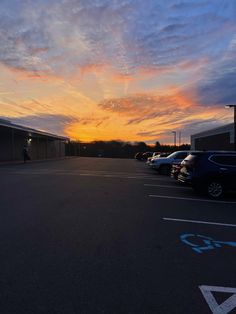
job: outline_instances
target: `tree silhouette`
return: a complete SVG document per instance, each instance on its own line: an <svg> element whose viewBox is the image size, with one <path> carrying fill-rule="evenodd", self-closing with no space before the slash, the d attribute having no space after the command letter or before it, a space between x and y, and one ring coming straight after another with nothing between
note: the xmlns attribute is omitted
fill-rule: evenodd
<svg viewBox="0 0 236 314"><path fill-rule="evenodd" d="M167 152L171 153L177 150L189 150L191 145L184 144L179 147L175 147L172 145L162 145L157 141L154 146L148 145L144 142L137 142L133 143L114 140L112 141L97 141L86 143L82 143L78 141L71 141L66 144L66 155L69 156L99 157L120 158L133 158L137 152L143 152Z"/></svg>

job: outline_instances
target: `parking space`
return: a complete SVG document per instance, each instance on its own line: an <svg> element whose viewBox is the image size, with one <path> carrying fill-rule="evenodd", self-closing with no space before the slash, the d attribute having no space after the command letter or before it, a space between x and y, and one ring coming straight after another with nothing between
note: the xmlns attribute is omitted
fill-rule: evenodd
<svg viewBox="0 0 236 314"><path fill-rule="evenodd" d="M155 199L156 208L160 208L159 205L160 200L165 200L165 210L160 212L167 214L161 219L164 223L162 234L166 235L168 232L168 239L167 243L163 240L166 246L171 246L172 253L176 252L172 257L172 261L176 272L179 274L174 276L176 277L182 273L182 281L187 280L184 290L188 287L192 294L196 294L196 298L199 308L199 313L236 313L236 285L235 278L231 276L235 271L235 265L234 265L236 245L235 230L236 232L235 215L236 203L235 196L231 195L220 200L213 200L206 197L195 194L191 188L177 184L172 180L167 184L143 184L147 189L148 196ZM200 296L205 302L206 308L200 310L201 303ZM169 239L170 235L173 238L170 245ZM196 293L198 288L201 293L201 296Z"/></svg>
<svg viewBox="0 0 236 314"><path fill-rule="evenodd" d="M235 295L235 277L231 275L235 272L235 252L236 248L235 235L236 224L226 224L223 222L216 222L163 218L165 222L165 229L168 234L168 241L167 246L171 245L172 257L172 264L178 274L179 280L184 284L183 291L188 291L187 295L195 294L195 302L193 307L196 312L197 307L202 305L202 309L197 311L204 313L235 313L236 308ZM169 236L173 239L169 243ZM204 307L202 301L206 302Z"/></svg>
<svg viewBox="0 0 236 314"><path fill-rule="evenodd" d="M222 200L211 200L203 196L194 194L191 188L179 185L175 180L148 169L144 163L132 160L93 158L79 158L62 161L0 167L1 206L0 210L1 250L0 271L2 298L1 313L132 313L202 313L236 313L236 282L235 278L236 228L236 199L231 196Z"/></svg>

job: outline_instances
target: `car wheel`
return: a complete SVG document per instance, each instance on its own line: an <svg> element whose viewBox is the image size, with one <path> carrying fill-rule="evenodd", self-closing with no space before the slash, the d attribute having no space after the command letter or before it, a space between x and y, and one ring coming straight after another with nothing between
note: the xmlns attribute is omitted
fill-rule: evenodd
<svg viewBox="0 0 236 314"><path fill-rule="evenodd" d="M223 186L221 182L217 181L210 181L209 183L208 181L207 188L207 192L208 196L212 197L210 198L215 198L215 199L219 198L223 196Z"/></svg>
<svg viewBox="0 0 236 314"><path fill-rule="evenodd" d="M170 173L170 166L168 165L162 165L159 170L159 173L163 175L169 175Z"/></svg>

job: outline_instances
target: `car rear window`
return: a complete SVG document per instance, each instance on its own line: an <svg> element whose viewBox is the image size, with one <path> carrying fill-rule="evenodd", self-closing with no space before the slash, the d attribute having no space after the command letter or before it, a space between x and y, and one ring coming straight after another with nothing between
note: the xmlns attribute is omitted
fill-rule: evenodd
<svg viewBox="0 0 236 314"><path fill-rule="evenodd" d="M197 162L195 161L199 160L200 156L200 154L195 153L191 153L183 160L191 162Z"/></svg>
<svg viewBox="0 0 236 314"><path fill-rule="evenodd" d="M222 165L235 166L236 166L236 155L214 155L210 157L210 160L214 162Z"/></svg>
<svg viewBox="0 0 236 314"><path fill-rule="evenodd" d="M175 159L184 159L188 154L188 152L180 152L182 153L178 153L175 157Z"/></svg>

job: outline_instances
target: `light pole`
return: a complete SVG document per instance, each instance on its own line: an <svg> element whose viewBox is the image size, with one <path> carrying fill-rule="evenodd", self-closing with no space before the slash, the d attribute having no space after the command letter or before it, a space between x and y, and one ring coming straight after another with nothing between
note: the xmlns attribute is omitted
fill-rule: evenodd
<svg viewBox="0 0 236 314"><path fill-rule="evenodd" d="M176 131L172 131L172 132L174 135L174 146L176 146Z"/></svg>
<svg viewBox="0 0 236 314"><path fill-rule="evenodd" d="M234 105L226 105L225 108L234 108L234 149L236 152L236 104L232 104Z"/></svg>
<svg viewBox="0 0 236 314"><path fill-rule="evenodd" d="M179 147L181 144L181 131L179 131Z"/></svg>

